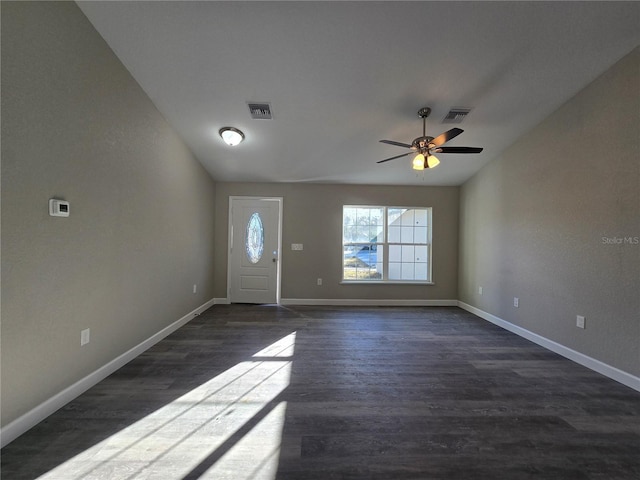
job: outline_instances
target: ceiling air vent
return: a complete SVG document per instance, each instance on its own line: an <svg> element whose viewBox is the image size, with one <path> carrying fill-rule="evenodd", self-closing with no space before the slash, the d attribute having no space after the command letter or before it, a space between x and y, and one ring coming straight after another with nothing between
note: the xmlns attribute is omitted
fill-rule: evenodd
<svg viewBox="0 0 640 480"><path fill-rule="evenodd" d="M250 114L252 119L272 119L272 114L271 107L269 103L248 103Z"/></svg>
<svg viewBox="0 0 640 480"><path fill-rule="evenodd" d="M442 123L447 124L459 124L464 120L471 110L467 108L452 108L443 119Z"/></svg>

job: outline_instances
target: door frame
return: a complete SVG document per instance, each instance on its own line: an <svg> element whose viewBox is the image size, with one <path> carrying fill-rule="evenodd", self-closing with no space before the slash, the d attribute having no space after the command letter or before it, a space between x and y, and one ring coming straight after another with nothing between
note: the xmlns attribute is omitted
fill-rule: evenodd
<svg viewBox="0 0 640 480"><path fill-rule="evenodd" d="M231 252L233 244L233 223L232 210L234 200L271 201L278 202L278 216L277 239L276 286L276 304L280 304L281 300L281 268L282 246L283 203L283 197L244 196L230 195L228 205L228 236L227 259L227 297L228 303L232 303L231 292L231 275L232 271L231 258Z"/></svg>

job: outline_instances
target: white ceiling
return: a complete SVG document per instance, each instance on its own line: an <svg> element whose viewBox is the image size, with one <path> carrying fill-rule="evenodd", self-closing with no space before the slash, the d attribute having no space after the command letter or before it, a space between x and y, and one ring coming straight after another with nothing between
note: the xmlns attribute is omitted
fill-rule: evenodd
<svg viewBox="0 0 640 480"><path fill-rule="evenodd" d="M416 185L459 185L640 43L640 2L347 2L103 2L77 2L98 31L209 172L217 181L305 182ZM409 143L423 131L416 111L425 105L433 109L426 131L433 136L456 126L466 131L447 145L485 147L479 155L441 154L439 167L419 174L410 169L411 156L377 165L376 161L406 152L401 148L379 143L380 138ZM245 132L246 140L238 147L227 147L217 134L222 126L233 126ZM252 120L249 115L247 102L271 102L273 120ZM473 108L462 125L444 125L442 118L451 107Z"/></svg>

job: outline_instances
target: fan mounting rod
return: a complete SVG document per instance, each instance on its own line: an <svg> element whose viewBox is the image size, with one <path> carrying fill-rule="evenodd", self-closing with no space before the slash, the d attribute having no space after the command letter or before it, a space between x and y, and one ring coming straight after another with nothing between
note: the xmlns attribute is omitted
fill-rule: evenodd
<svg viewBox="0 0 640 480"><path fill-rule="evenodd" d="M412 142L411 149L420 153L423 154L427 153L429 147L434 146L429 144L433 139L433 137L426 137L426 118L431 114L431 108L427 107L422 107L418 112L418 116L423 119L423 133L422 137L417 138Z"/></svg>
<svg viewBox="0 0 640 480"><path fill-rule="evenodd" d="M422 107L418 112L418 116L423 119L423 133L422 137L426 137L426 118L430 115L431 111L432 110L428 107ZM415 140L414 143L416 143Z"/></svg>

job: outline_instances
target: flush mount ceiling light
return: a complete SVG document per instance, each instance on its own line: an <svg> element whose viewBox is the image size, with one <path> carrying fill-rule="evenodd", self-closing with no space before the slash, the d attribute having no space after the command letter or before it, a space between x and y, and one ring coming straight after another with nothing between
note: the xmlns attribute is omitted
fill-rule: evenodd
<svg viewBox="0 0 640 480"><path fill-rule="evenodd" d="M231 146L235 146L242 142L244 138L243 132L233 127L224 127L219 130L220 136L227 145Z"/></svg>

